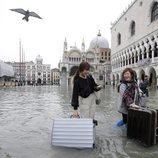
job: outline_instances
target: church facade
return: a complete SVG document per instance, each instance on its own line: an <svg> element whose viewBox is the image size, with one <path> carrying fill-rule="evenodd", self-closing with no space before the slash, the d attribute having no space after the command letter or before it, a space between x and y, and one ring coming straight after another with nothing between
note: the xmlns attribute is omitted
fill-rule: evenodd
<svg viewBox="0 0 158 158"><path fill-rule="evenodd" d="M111 43L112 60L111 61L112 65L112 69L111 80L113 85L117 85L121 78L122 72L126 67L130 67L134 69L138 83L142 80L144 80L144 75L148 75L150 83L150 86L154 87L158 86L158 2L155 0L135 0L121 16L112 24L111 33L112 38Z"/></svg>
<svg viewBox="0 0 158 158"><path fill-rule="evenodd" d="M90 45L88 49L86 51L84 39L81 45L81 49L77 48L77 46L73 46L68 49L68 43L66 39L65 38L64 47L63 56L61 61L59 62L60 78L60 84L71 84L71 80L76 71L77 70L80 63L80 62L85 61L89 62L92 68L91 69L91 74L93 75L97 82L103 85L108 84L110 84L111 63L111 51L109 48L109 44L106 38L102 37L100 32L100 30L98 34L90 43Z"/></svg>

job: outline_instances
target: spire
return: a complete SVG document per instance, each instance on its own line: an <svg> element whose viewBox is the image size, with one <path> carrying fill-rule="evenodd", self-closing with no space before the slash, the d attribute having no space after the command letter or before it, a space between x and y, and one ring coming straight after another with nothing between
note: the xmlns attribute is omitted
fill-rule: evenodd
<svg viewBox="0 0 158 158"><path fill-rule="evenodd" d="M65 36L64 47L64 51L67 51L67 47L68 43L67 45L67 40Z"/></svg>
<svg viewBox="0 0 158 158"><path fill-rule="evenodd" d="M98 32L98 36L101 36L100 29Z"/></svg>
<svg viewBox="0 0 158 158"><path fill-rule="evenodd" d="M82 52L85 52L85 44L84 39L83 37L81 48Z"/></svg>
<svg viewBox="0 0 158 158"><path fill-rule="evenodd" d="M82 44L84 44L84 39L83 37Z"/></svg>
<svg viewBox="0 0 158 158"><path fill-rule="evenodd" d="M67 42L66 36L65 38L65 42Z"/></svg>

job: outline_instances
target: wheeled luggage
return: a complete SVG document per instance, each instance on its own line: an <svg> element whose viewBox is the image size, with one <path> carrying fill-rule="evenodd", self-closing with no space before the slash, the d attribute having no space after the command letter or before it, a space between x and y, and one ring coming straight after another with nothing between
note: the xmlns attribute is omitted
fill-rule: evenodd
<svg viewBox="0 0 158 158"><path fill-rule="evenodd" d="M147 146L151 146L156 144L157 142L157 123L158 125L157 119L158 119L157 115L157 111L153 109L147 108L138 108L140 109L133 108L129 108L128 113L128 119L127 134L128 138L133 138L140 141L142 143Z"/></svg>
<svg viewBox="0 0 158 158"><path fill-rule="evenodd" d="M53 146L71 147L74 148L93 148L95 143L95 126L92 119L74 118L65 118L63 119L54 119L53 123L52 134L51 142Z"/></svg>

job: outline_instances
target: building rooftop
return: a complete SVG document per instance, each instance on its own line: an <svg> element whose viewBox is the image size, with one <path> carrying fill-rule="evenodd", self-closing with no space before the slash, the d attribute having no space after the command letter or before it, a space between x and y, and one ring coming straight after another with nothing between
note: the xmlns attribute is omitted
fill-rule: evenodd
<svg viewBox="0 0 158 158"><path fill-rule="evenodd" d="M136 2L138 0L133 0L128 6L117 19L117 20L111 23L111 30L118 22L128 11Z"/></svg>
<svg viewBox="0 0 158 158"><path fill-rule="evenodd" d="M102 48L109 48L109 44L107 39L101 36L100 29L98 34L95 38L94 37L90 43L90 45L89 49Z"/></svg>

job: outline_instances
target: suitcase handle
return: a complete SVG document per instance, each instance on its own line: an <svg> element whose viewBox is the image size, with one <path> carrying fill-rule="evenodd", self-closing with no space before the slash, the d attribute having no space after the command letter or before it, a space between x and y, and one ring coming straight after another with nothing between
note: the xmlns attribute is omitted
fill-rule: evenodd
<svg viewBox="0 0 158 158"><path fill-rule="evenodd" d="M77 117L74 117L72 114L70 117L71 118L80 118L80 116L78 114Z"/></svg>

